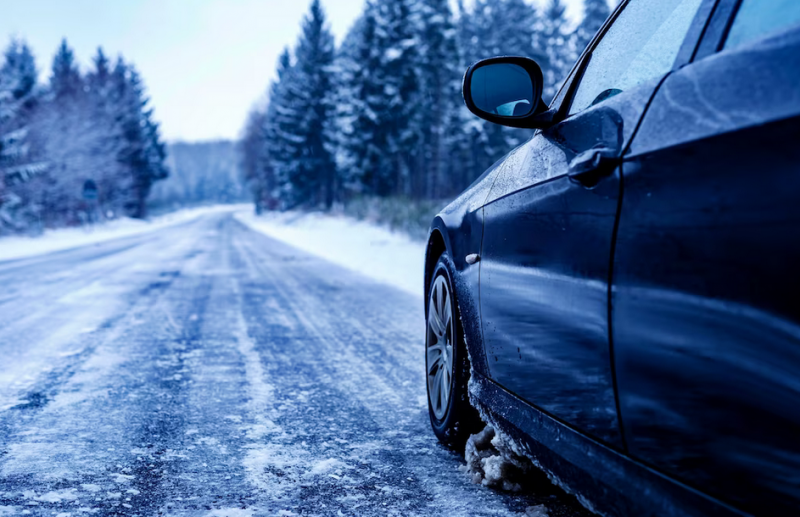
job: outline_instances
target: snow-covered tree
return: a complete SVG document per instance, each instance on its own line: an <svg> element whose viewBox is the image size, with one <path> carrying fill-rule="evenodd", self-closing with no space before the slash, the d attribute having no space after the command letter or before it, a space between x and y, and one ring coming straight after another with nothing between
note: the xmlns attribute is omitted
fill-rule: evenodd
<svg viewBox="0 0 800 517"><path fill-rule="evenodd" d="M261 201L261 208L274 208L285 202L294 203L290 181L290 172L294 166L294 147L286 140L295 123L295 111L284 100L284 92L288 90L289 75L292 69L291 54L286 47L279 57L276 69L276 79L271 83L268 95L269 103L263 117L262 128L253 127L253 138L263 139L262 149L254 149L255 153L252 158L256 173L256 191Z"/></svg>
<svg viewBox="0 0 800 517"><path fill-rule="evenodd" d="M49 84L37 86L36 66L29 48L24 43L13 41L6 50L0 76L0 231L35 231L47 227L82 224L102 216L132 215L140 217L144 215L144 201L154 180L166 177L165 159L166 151L144 93L144 88L135 70L120 59L113 71L104 53L99 48L92 67L83 75L66 40L62 40L53 59Z"/></svg>
<svg viewBox="0 0 800 517"><path fill-rule="evenodd" d="M368 2L362 16L355 24L345 39L337 61L340 74L339 83L338 120L341 131L338 143L341 150L338 156L341 184L352 191L374 193L380 188L383 162L388 144L386 139L387 133L382 126L385 116L386 104L382 81L383 51L378 46L378 18L375 4Z"/></svg>
<svg viewBox="0 0 800 517"><path fill-rule="evenodd" d="M333 149L330 132L334 110L332 98L334 47L333 38L319 0L312 0L310 9L302 24L302 32L295 50L295 64L286 71L280 81L280 93L270 102L275 104L273 113L277 129L270 158L284 181L281 195L290 206L303 204L331 206L334 200L335 164L331 153Z"/></svg>
<svg viewBox="0 0 800 517"><path fill-rule="evenodd" d="M120 58L117 62L111 76L113 87L116 119L121 131L121 145L117 160L127 169L131 179L131 194L126 198L125 209L129 216L141 218L146 216L146 206L145 201L154 181L167 178L168 172L164 164L166 153L164 145L160 137L158 126L152 119L152 111L149 107L149 100L146 96L143 81L133 65L127 64Z"/></svg>
<svg viewBox="0 0 800 517"><path fill-rule="evenodd" d="M74 58L74 52L68 45L66 39L63 39L54 57L51 69L52 73L50 81L50 90L58 99L65 98L73 99L83 91L83 80Z"/></svg>
<svg viewBox="0 0 800 517"><path fill-rule="evenodd" d="M419 85L418 100L415 104L417 110L412 119L417 128L417 139L416 160L413 177L413 193L415 197L435 198L450 194L452 182L447 177L452 171L451 150L455 144L454 123L461 100L460 81L462 75L460 54L454 21L448 0L421 0L419 6L420 31L419 36L420 45L417 65Z"/></svg>
<svg viewBox="0 0 800 517"><path fill-rule="evenodd" d="M95 183L98 188L97 206L101 207L104 214L123 214L125 204L131 194L131 185L132 181L129 171L119 162L118 157L122 150L123 142L122 130L119 119L119 101L112 75L111 65L102 48L98 48L97 53L93 60L93 68L86 75L85 79L87 95L87 114L91 119L93 127L96 131L91 145L93 153L101 162L94 175L86 179Z"/></svg>
<svg viewBox="0 0 800 517"><path fill-rule="evenodd" d="M242 179L250 190L256 209L256 213L261 213L268 205L268 189L264 172L268 172L271 177L273 172L271 166L268 171L262 171L262 158L266 144L264 132L265 120L265 112L260 109L252 109L249 114L240 139L237 145L239 164L238 164ZM179 173L176 169L175 174Z"/></svg>
<svg viewBox="0 0 800 517"><path fill-rule="evenodd" d="M341 107L338 113L342 130L339 160L342 164L344 184L358 191L381 196L412 193L412 176L421 147L422 103L419 19L414 10L417 6L410 0L387 0L382 2L368 2L362 15L346 39L337 61L341 76L339 82Z"/></svg>
<svg viewBox="0 0 800 517"><path fill-rule="evenodd" d="M46 163L35 159L30 148L30 118L36 103L35 88L37 72L34 58L26 43L13 39L3 54L4 59L0 72L0 234L12 231L25 231L36 218L38 208L32 201L30 181L39 177L46 169Z"/></svg>
<svg viewBox="0 0 800 517"><path fill-rule="evenodd" d="M304 20L303 33L292 64L288 52L282 56L277 81L271 85L267 110L251 114L240 150L245 155L242 161L257 200L264 199L264 192L278 192L284 207L302 203L330 205L330 191L344 202L356 195L397 196L436 198L456 195L486 168L531 135L532 131L507 128L475 118L466 109L459 93L464 69L477 60L500 55L530 56L541 65L545 79L544 100L549 101L575 61L578 36L596 30L609 13L605 0L587 0L587 16L578 35L570 33L565 17L564 0L547 0L540 11L529 0L476 0L467 4L457 0L458 16L453 16L449 0L367 0L361 15L353 25L331 63L328 43L323 51L308 51L320 47L312 43L325 23L314 22L319 4L314 1L311 14ZM338 175L321 177L312 158L326 154L309 151L310 142L317 142L312 148L325 150ZM266 157L259 166L253 150L262 139ZM263 189L271 177L278 187ZM308 59L309 55L324 55L326 59ZM333 189L323 186L334 178ZM256 127L263 116L263 131ZM306 64L325 62L310 69Z"/></svg>
<svg viewBox="0 0 800 517"><path fill-rule="evenodd" d="M470 64L485 58L503 55L513 55L531 57L546 68L548 63L545 44L540 35L544 24L534 6L522 0L476 0L471 9L465 10L460 17L459 24L460 39L466 62ZM462 114L465 126L466 142L462 144L469 152L468 168L473 179L494 162L531 135L530 131L507 128Z"/></svg>

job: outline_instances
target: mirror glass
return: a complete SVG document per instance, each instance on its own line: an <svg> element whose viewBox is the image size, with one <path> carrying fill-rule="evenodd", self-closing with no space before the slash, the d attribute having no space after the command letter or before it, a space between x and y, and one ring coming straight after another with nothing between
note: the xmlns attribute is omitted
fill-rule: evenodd
<svg viewBox="0 0 800 517"><path fill-rule="evenodd" d="M532 111L534 106L533 94L534 90L533 82L528 72L519 65L507 63L494 63L477 68L472 75L470 85L470 91L473 103L480 110L495 115L506 117L520 117L529 115Z"/></svg>

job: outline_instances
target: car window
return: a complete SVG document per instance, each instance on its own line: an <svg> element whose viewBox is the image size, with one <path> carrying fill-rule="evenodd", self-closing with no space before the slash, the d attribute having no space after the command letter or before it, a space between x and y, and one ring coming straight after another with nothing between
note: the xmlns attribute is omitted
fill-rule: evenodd
<svg viewBox="0 0 800 517"><path fill-rule="evenodd" d="M631 0L606 33L593 51L588 65L575 94L569 113L574 114L646 81L670 72L694 17L703 0Z"/></svg>
<svg viewBox="0 0 800 517"><path fill-rule="evenodd" d="M743 0L737 13L723 48L731 48L745 44L770 34L800 23L800 0Z"/></svg>

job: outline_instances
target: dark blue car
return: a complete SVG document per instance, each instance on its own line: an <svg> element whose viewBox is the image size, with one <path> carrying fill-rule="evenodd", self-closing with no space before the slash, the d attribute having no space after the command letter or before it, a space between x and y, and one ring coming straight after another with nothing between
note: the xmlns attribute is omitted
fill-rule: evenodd
<svg viewBox="0 0 800 517"><path fill-rule="evenodd" d="M524 57L496 57L472 65L464 77L464 95L468 108L479 117L507 126L536 129L531 139L498 162L432 221L426 260L427 371L431 424L438 438L456 448L479 426L475 405L487 421L514 438L543 469L589 501L600 513L616 515L800 515L800 0L628 0L620 4L581 57L549 107L541 101L542 77L538 64Z"/></svg>

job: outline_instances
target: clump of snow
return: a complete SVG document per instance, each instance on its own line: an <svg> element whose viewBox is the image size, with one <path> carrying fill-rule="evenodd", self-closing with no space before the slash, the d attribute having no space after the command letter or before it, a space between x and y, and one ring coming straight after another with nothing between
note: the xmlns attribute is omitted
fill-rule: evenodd
<svg viewBox="0 0 800 517"><path fill-rule="evenodd" d="M575 496L579 503L591 512L600 515L602 515L585 496L565 482L554 473L548 469L544 468L536 458L525 448L514 442L510 437L504 436L502 440L504 450L518 458L525 458L530 465L545 474L549 481L566 492ZM480 401L481 385L475 381L474 370L471 370L472 375L468 384L468 388L471 405L478 411L483 422L487 422L487 427L497 428L491 414L483 405ZM469 464L461 469L470 473Z"/></svg>
<svg viewBox="0 0 800 517"><path fill-rule="evenodd" d="M74 489L64 489L62 490L57 490L48 492L36 498L37 501L55 503L63 501L73 501L79 497L75 494L76 490Z"/></svg>
<svg viewBox="0 0 800 517"><path fill-rule="evenodd" d="M527 517L549 517L548 511L545 505L538 505L532 506L527 507L524 516Z"/></svg>
<svg viewBox="0 0 800 517"><path fill-rule="evenodd" d="M315 475L324 474L329 472L333 470L339 470L344 467L347 467L344 463L334 458L324 460L320 461L314 464L310 472Z"/></svg>
<svg viewBox="0 0 800 517"><path fill-rule="evenodd" d="M127 483L134 479L134 476L120 473L113 473L112 476L113 477L115 482L120 483Z"/></svg>
<svg viewBox="0 0 800 517"><path fill-rule="evenodd" d="M515 492L521 491L523 478L533 468L530 460L515 453L510 445L497 433L491 425L487 425L482 431L471 436L467 442L465 452L466 465L461 468L470 476L473 483L489 487Z"/></svg>
<svg viewBox="0 0 800 517"><path fill-rule="evenodd" d="M205 514L208 517L251 517L254 512L252 509L242 508L228 508L226 509L215 509L210 511Z"/></svg>
<svg viewBox="0 0 800 517"><path fill-rule="evenodd" d="M27 257L94 244L118 238L140 234L195 219L205 214L226 211L242 210L244 205L216 205L212 206L183 209L163 215L144 220L125 218L118 219L95 225L72 228L65 228L45 231L42 235L36 237L20 236L11 236L0 238L0 260L9 260Z"/></svg>
<svg viewBox="0 0 800 517"><path fill-rule="evenodd" d="M327 214L291 212L273 213L257 216L251 210L236 212L236 219L253 229L273 238L379 281L423 297L423 284L425 244L407 236L377 225L347 217Z"/></svg>

